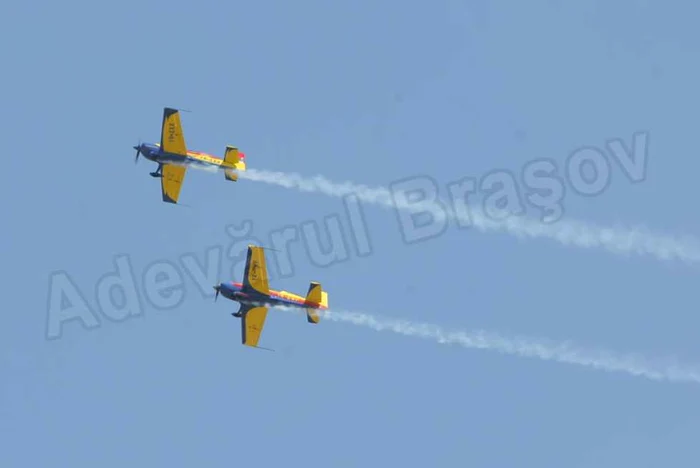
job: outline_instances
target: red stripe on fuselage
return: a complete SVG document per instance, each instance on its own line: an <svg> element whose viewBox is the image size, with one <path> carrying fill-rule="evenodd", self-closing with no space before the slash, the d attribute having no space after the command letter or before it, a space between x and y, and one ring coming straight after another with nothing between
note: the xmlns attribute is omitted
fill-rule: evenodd
<svg viewBox="0 0 700 468"><path fill-rule="evenodd" d="M282 296L280 292L276 290L269 290L269 296L275 298L279 299L300 305L305 305L316 308L321 309L325 309L328 308L323 306L319 303L314 303L308 302L304 299L293 298ZM238 288L242 288L242 283L233 282L232 284Z"/></svg>
<svg viewBox="0 0 700 468"><path fill-rule="evenodd" d="M193 150L188 150L189 153L193 155L206 156L211 157L217 159L224 160L224 158L211 154L199 151ZM239 151L239 156L241 160L245 160L245 155L244 153Z"/></svg>

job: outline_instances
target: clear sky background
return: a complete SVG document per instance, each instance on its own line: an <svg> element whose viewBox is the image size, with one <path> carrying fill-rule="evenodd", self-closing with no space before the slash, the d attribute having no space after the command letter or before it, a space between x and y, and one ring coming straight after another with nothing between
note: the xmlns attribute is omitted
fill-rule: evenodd
<svg viewBox="0 0 700 468"><path fill-rule="evenodd" d="M162 203L158 181L147 174L156 166L142 158L135 166L133 144L158 140L164 105L193 110L182 116L187 146L222 156L226 144L238 145L247 155L249 168L301 173L378 186L421 174L439 181L443 196L448 182L504 168L518 174L527 162L546 157L563 164L571 150L619 137L629 144L634 131L650 132L646 181L633 185L614 162L609 189L589 199L567 190L564 217L604 224L642 224L669 233L697 233L698 160L698 10L693 2L496 2L283 2L165 2L128 0L97 5L80 2L5 2L0 8L0 124L3 148L2 290L4 301L0 333L2 466L278 466L296 462L307 466L696 467L700 461L700 385L657 382L575 366L472 350L335 322L311 326L300 316L271 311L261 342L277 353L241 347L236 303L203 295L178 261L187 252L203 259L207 247L232 245L224 227L250 220L259 242L269 242L269 232L336 214L347 221L341 200L247 181L225 182L223 175L189 170L178 207ZM294 275L273 279L273 287L304 293L310 280L321 281L335 307L461 328L530 335L652 356L676 355L688 362L700 362L697 309L697 267L497 234L451 228L439 237L407 246L394 213L363 204L373 254L361 258L350 248L348 259L325 267L314 262L300 243L290 245ZM116 324L100 315L95 292L99 279L112 271L114 254L127 254L137 280L143 315ZM60 339L47 340L49 278L60 269L69 275L100 319L100 327L87 331L76 322L65 324ZM161 311L146 302L141 281L147 265L160 260L174 262L185 278L183 303ZM221 277L230 279L231 262L224 256Z"/></svg>

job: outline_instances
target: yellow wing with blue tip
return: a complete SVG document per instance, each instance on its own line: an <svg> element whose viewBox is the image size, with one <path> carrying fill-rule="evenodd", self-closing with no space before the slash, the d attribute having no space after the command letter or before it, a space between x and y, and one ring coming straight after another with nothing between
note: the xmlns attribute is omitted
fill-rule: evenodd
<svg viewBox="0 0 700 468"><path fill-rule="evenodd" d="M243 283L244 287L252 289L258 293L265 295L269 295L269 283L265 257L263 248L251 245L249 245L244 273Z"/></svg>
<svg viewBox="0 0 700 468"><path fill-rule="evenodd" d="M253 347L257 347L263 330L267 314L269 308L262 306L257 307L253 307L244 312L241 319L242 331L242 344Z"/></svg>
<svg viewBox="0 0 700 468"><path fill-rule="evenodd" d="M170 108L164 108L161 136L161 141L160 146L162 150L166 152L185 156L187 155L187 151L180 118L180 114L178 110Z"/></svg>
<svg viewBox="0 0 700 468"><path fill-rule="evenodd" d="M182 185L187 169L185 166L170 164L163 164L162 169L161 185L162 193L162 198L164 202L176 204L178 201Z"/></svg>

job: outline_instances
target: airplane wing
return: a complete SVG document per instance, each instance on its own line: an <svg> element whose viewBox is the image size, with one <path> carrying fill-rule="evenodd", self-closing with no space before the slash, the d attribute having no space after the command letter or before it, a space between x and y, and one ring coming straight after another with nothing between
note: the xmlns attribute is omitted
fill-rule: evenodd
<svg viewBox="0 0 700 468"><path fill-rule="evenodd" d="M256 292L266 296L269 295L269 284L265 258L263 248L251 245L249 244L243 280L243 286L247 289L252 289Z"/></svg>
<svg viewBox="0 0 700 468"><path fill-rule="evenodd" d="M182 166L173 164L163 164L162 169L161 187L162 191L162 198L164 202L173 203L177 203L182 185L187 170L186 166Z"/></svg>
<svg viewBox="0 0 700 468"><path fill-rule="evenodd" d="M264 326L268 310L268 308L263 306L253 307L255 306L242 306L239 312L243 314L241 318L242 336L242 344L253 347L258 347L258 343Z"/></svg>
<svg viewBox="0 0 700 468"><path fill-rule="evenodd" d="M169 108L164 108L160 146L162 150L166 152L186 156L187 152L180 119L180 114L178 110Z"/></svg>

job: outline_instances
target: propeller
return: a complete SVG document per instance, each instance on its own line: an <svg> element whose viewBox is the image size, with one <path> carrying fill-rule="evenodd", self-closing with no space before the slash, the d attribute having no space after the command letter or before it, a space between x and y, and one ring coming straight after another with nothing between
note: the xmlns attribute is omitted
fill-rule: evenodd
<svg viewBox="0 0 700 468"><path fill-rule="evenodd" d="M217 285L212 287L216 290L215 301L216 302L218 298L220 291L220 285Z"/></svg>
<svg viewBox="0 0 700 468"><path fill-rule="evenodd" d="M140 150L141 148L141 143L140 140L138 145L133 147L136 151L135 162L135 165L138 161L139 156L141 152Z"/></svg>

